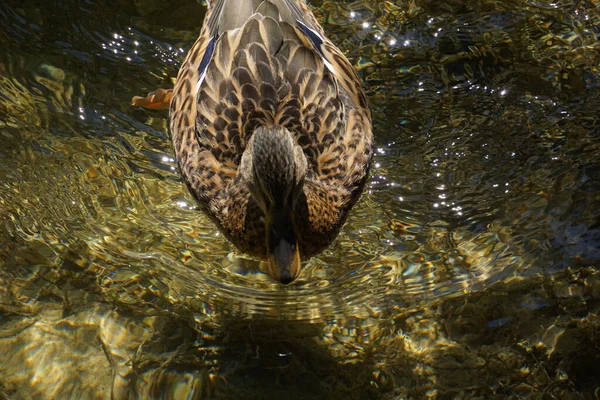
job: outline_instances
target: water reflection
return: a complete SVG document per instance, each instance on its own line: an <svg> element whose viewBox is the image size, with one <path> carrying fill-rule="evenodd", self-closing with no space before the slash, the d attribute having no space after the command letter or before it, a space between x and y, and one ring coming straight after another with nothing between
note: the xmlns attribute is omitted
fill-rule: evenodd
<svg viewBox="0 0 600 400"><path fill-rule="evenodd" d="M317 2L315 10L331 38L350 56L366 82L376 123L376 156L370 187L332 247L309 262L295 286L281 287L264 276L261 264L238 254L197 209L177 173L166 128L166 114L129 108L130 96L170 85L183 55L195 39L204 10L197 2L65 2L57 8L44 2L6 2L0 5L0 194L0 360L0 394L5 397L173 397L268 398L387 398L524 396L545 393L558 397L597 392L599 275L598 174L599 136L598 5L594 2L386 2L369 0L356 3Z"/></svg>

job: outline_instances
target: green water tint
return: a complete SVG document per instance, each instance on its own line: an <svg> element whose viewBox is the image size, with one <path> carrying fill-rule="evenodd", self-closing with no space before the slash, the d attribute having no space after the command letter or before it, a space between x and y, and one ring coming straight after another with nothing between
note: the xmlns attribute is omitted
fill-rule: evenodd
<svg viewBox="0 0 600 400"><path fill-rule="evenodd" d="M286 288L265 277L258 262L240 256L196 207L178 174L166 128L166 113L131 109L129 99L161 86L168 87L200 26L205 9L196 2L94 2L5 2L0 5L0 340L0 398L270 398L337 399L564 397L598 396L600 384L600 275L596 269L600 258L599 92L600 2L489 1L453 2L314 2L314 9L330 37L346 52L365 81L373 110L377 150L370 185L333 247L308 262L297 283Z"/></svg>

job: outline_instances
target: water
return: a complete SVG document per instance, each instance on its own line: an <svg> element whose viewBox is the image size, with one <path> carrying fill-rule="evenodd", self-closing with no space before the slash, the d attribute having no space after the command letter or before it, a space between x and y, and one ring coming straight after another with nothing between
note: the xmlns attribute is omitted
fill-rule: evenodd
<svg viewBox="0 0 600 400"><path fill-rule="evenodd" d="M593 1L515 1L313 2L314 9L330 38L344 50L364 79L374 114L376 153L370 185L333 247L308 262L296 284L284 287L268 279L257 262L239 255L195 206L177 172L166 126L167 113L130 108L130 99L159 87L169 87L201 24L205 8L197 2L66 1L4 1L0 6L0 385L1 398L258 398L346 399L534 397L597 396L600 391L600 249L600 94L600 3Z"/></svg>

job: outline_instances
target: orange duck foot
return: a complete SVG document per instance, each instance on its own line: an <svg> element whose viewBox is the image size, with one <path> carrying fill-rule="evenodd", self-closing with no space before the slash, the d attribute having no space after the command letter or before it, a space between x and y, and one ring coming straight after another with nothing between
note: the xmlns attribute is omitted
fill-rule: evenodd
<svg viewBox="0 0 600 400"><path fill-rule="evenodd" d="M167 109L173 96L173 89L158 89L149 93L146 97L134 96L132 99L132 106L139 107L143 107L149 109Z"/></svg>

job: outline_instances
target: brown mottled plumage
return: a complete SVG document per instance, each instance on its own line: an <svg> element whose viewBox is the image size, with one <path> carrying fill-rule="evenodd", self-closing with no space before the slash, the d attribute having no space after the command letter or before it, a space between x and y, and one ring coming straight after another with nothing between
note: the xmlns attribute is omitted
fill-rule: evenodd
<svg viewBox="0 0 600 400"><path fill-rule="evenodd" d="M370 113L360 80L348 60L328 39L303 0L212 0L200 36L190 50L179 72L170 102L170 126L177 159L186 183L203 210L238 249L251 255L268 259L276 251L287 257L296 250L301 260L305 260L326 248L336 237L349 211L358 199L366 182L372 154L372 134ZM286 283L294 279L299 271L286 274L270 270L274 278ZM282 237L291 249L276 246ZM283 264L294 262L284 257Z"/></svg>

